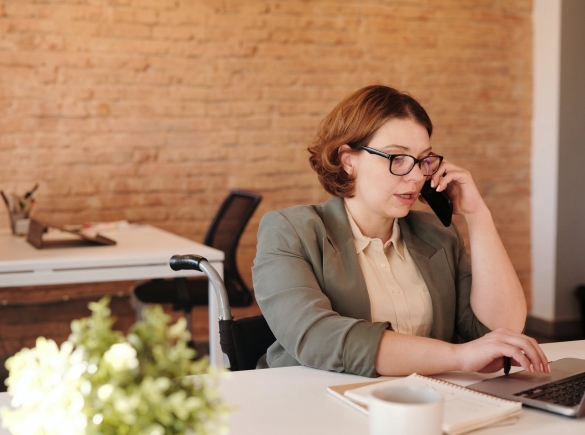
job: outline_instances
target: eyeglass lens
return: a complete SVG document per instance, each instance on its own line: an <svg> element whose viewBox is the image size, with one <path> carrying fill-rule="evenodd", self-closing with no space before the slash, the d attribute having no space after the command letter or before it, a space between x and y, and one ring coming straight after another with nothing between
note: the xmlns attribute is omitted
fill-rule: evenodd
<svg viewBox="0 0 585 435"><path fill-rule="evenodd" d="M395 156L391 162L390 169L391 172L396 175L407 175L413 168L416 163L414 157L407 155L398 155L400 156ZM432 175L436 172L441 162L441 158L437 156L428 156L420 161L420 168L424 176Z"/></svg>

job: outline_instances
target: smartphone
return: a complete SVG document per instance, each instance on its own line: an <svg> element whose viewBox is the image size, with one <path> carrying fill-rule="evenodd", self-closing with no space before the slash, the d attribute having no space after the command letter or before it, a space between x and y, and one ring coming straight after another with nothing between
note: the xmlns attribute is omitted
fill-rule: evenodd
<svg viewBox="0 0 585 435"><path fill-rule="evenodd" d="M431 180L430 179L425 182L421 191L421 194L431 208L446 228L451 225L453 210L453 203L451 199L445 191L437 192L436 188L432 188L430 184Z"/></svg>

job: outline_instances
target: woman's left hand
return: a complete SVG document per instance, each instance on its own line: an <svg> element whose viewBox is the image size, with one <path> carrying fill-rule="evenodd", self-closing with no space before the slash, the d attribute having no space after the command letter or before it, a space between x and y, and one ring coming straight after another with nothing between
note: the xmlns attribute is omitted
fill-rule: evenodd
<svg viewBox="0 0 585 435"><path fill-rule="evenodd" d="M453 202L453 214L462 215L472 214L487 208L477 188L469 171L450 162L444 160L436 173L431 176L431 187L437 187L437 191L446 191Z"/></svg>
<svg viewBox="0 0 585 435"><path fill-rule="evenodd" d="M472 279L470 298L470 304L474 314L481 323L491 329L506 328L517 333L523 330L526 320L526 300L521 284L499 236L490 211L481 196L474 182L470 172L448 161L443 161L437 172L430 177L440 193L445 190L453 202L453 213L460 215L465 219L468 229ZM487 360L486 365L492 362Z"/></svg>

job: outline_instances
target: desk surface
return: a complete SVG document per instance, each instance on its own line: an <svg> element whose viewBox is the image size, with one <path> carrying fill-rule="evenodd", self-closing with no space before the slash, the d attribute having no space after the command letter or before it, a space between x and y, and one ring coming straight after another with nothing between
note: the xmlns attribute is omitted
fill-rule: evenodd
<svg viewBox="0 0 585 435"><path fill-rule="evenodd" d="M154 227L143 225L131 225L127 227L101 232L118 243L113 246L89 246L41 249L37 249L28 243L24 237L13 236L8 230L0 231L0 287L45 285L162 278L197 275L197 272L189 271L174 272L168 265L170 257L175 254L197 254L206 257L211 263L223 261L224 253L220 251Z"/></svg>
<svg viewBox="0 0 585 435"><path fill-rule="evenodd" d="M223 376L220 382L220 389L224 398L234 409L230 419L231 435L259 435L277 433L281 435L321 435L325 434L346 435L366 435L368 431L368 417L327 393L326 386L363 382L366 378L353 375L340 374L302 367L289 367L276 369L258 370L230 373ZM473 432L483 435L521 434L526 435L582 435L585 431L585 419L574 419L525 407L516 424ZM542 346L550 361L566 357L585 358L585 341L546 344ZM460 385L469 385L491 375L469 374L450 372L438 377ZM6 393L0 393L0 406L9 405L10 396ZM9 435L8 431L0 427L0 435Z"/></svg>
<svg viewBox="0 0 585 435"><path fill-rule="evenodd" d="M326 392L326 386L365 382L363 377L322 371L303 367L284 368L231 373L221 381L221 390L227 402L236 408L231 417L231 434L244 435L278 433L282 435L303 434L367 435L368 431L368 417ZM507 434L546 435L557 434L568 435L585 434L585 419L573 419L546 412L524 407L519 420L513 425L472 432L484 435ZM550 361L566 357L585 358L585 341L546 344L542 346ZM468 385L493 375L467 374L456 372L451 372L437 377L462 385Z"/></svg>

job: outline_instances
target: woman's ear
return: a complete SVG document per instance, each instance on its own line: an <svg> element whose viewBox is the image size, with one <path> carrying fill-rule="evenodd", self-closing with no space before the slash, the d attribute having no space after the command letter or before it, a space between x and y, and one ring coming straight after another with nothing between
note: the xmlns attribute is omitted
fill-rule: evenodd
<svg viewBox="0 0 585 435"><path fill-rule="evenodd" d="M338 153L340 157L340 162L343 168L347 174L352 175L354 171L354 166L352 149L346 143L339 148Z"/></svg>

